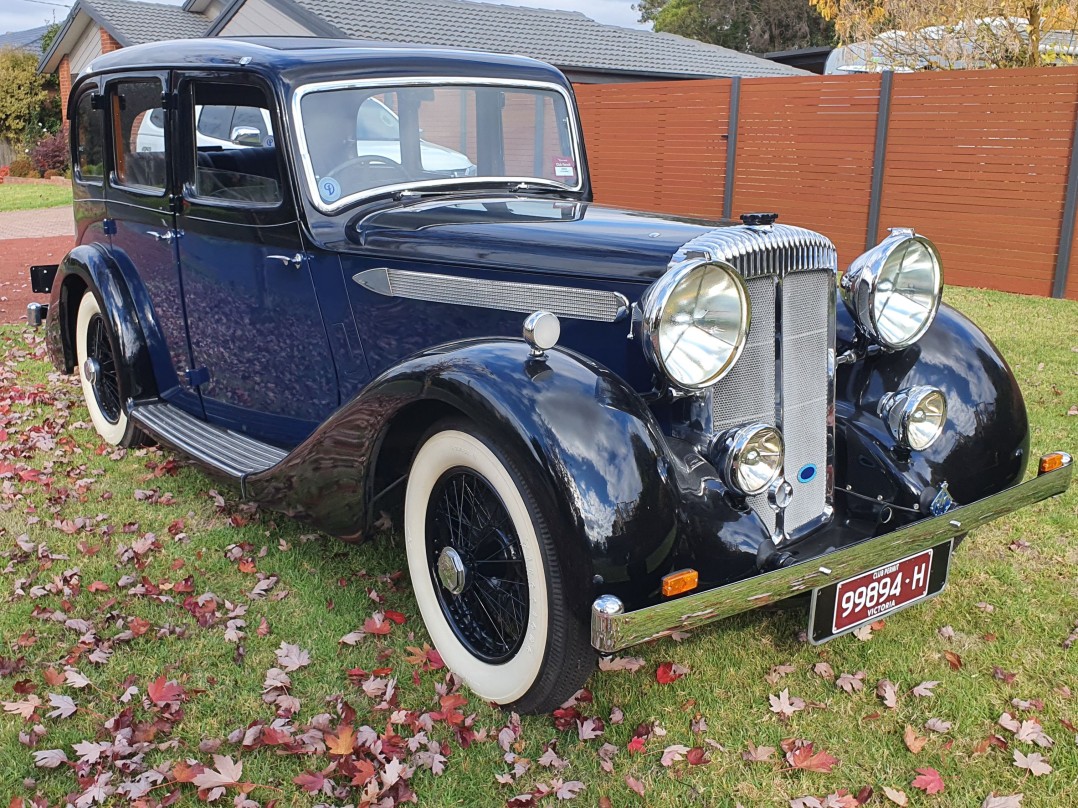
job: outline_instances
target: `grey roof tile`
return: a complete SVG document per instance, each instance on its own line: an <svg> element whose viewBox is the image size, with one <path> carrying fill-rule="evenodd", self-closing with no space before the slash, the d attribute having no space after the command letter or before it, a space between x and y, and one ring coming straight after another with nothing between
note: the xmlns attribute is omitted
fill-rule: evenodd
<svg viewBox="0 0 1078 808"><path fill-rule="evenodd" d="M196 38L202 36L212 21L203 15L184 11L178 6L132 0L80 0L80 4L86 11L106 25L124 46L171 39Z"/></svg>
<svg viewBox="0 0 1078 808"><path fill-rule="evenodd" d="M640 73L653 75L736 76L746 77L804 75L804 71L732 50L669 34L604 25L580 13L458 0L294 0L296 4L329 22L346 35L363 39L456 47L524 55L549 62L563 69L583 69Z"/></svg>
<svg viewBox="0 0 1078 808"><path fill-rule="evenodd" d="M49 26L45 25L31 29L0 34L0 48L14 48L39 53L43 37Z"/></svg>

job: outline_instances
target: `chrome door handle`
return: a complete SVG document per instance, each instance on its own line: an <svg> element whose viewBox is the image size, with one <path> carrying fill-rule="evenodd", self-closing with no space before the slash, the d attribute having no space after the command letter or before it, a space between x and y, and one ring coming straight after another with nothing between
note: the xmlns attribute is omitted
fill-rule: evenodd
<svg viewBox="0 0 1078 808"><path fill-rule="evenodd" d="M267 260L279 260L286 266L291 264L296 268L301 268L304 257L305 257L303 253L297 252L295 255L291 256L277 254L265 256Z"/></svg>

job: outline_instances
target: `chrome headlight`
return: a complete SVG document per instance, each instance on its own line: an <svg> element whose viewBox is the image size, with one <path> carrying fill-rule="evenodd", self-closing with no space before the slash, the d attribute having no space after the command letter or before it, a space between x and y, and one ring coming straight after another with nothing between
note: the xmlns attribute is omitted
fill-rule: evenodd
<svg viewBox="0 0 1078 808"><path fill-rule="evenodd" d="M896 228L877 246L857 258L842 278L841 286L847 307L864 333L888 349L906 348L921 338L930 326L937 312L941 297L943 281L942 267L938 251L928 239L915 234L913 230Z"/></svg>
<svg viewBox="0 0 1078 808"><path fill-rule="evenodd" d="M729 432L720 437L712 451L723 478L728 486L747 495L759 494L768 488L778 477L782 471L784 460L784 444L780 432L774 427L765 424L755 423Z"/></svg>
<svg viewBox="0 0 1078 808"><path fill-rule="evenodd" d="M654 365L679 387L692 390L710 387L731 369L744 347L750 319L750 303L743 281L734 269L725 263L691 259L672 269L650 287L641 298L643 348Z"/></svg>
<svg viewBox="0 0 1078 808"><path fill-rule="evenodd" d="M887 424L889 431L898 443L914 450L921 451L930 447L942 433L947 413L946 397L939 389L929 386L916 386L883 396L879 406L879 412Z"/></svg>

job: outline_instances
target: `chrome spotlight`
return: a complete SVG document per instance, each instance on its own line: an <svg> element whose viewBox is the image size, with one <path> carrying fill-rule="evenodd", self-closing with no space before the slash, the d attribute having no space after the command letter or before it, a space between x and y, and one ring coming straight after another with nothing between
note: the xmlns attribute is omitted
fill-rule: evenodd
<svg viewBox="0 0 1078 808"><path fill-rule="evenodd" d="M745 495L754 495L765 491L781 474L784 461L784 443L779 430L766 424L756 423L723 434L717 441L711 453L722 476L727 485Z"/></svg>
<svg viewBox="0 0 1078 808"><path fill-rule="evenodd" d="M879 413L885 421L892 436L898 443L912 450L921 451L932 445L942 433L947 413L946 397L939 389L929 386L915 386L884 396L879 405Z"/></svg>

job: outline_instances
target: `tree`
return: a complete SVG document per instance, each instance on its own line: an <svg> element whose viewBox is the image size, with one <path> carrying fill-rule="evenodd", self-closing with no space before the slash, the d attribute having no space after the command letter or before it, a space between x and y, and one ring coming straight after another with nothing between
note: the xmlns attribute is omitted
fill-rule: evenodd
<svg viewBox="0 0 1078 808"><path fill-rule="evenodd" d="M58 99L55 92L50 92L49 79L37 73L38 58L34 53L9 48L0 50L0 136L12 143L31 147L44 135L57 129L60 123Z"/></svg>
<svg viewBox="0 0 1078 808"><path fill-rule="evenodd" d="M995 67L1040 66L1047 64L1073 63L1073 52L1078 43L1078 0L882 0L808 0L823 17L834 22L841 44L868 43L865 55L888 67L907 70Z"/></svg>
<svg viewBox="0 0 1078 808"><path fill-rule="evenodd" d="M803 0L641 0L634 8L640 12L641 22L653 22L655 31L672 33L737 50L759 53L831 44L834 36L834 24L823 18L818 11Z"/></svg>

